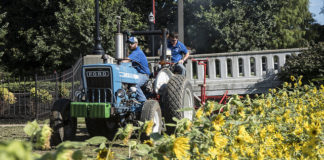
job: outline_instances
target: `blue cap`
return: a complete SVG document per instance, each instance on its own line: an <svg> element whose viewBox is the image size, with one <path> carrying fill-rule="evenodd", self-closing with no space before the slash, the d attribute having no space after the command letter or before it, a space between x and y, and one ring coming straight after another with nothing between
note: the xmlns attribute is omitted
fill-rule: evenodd
<svg viewBox="0 0 324 160"><path fill-rule="evenodd" d="M136 37L130 37L128 40L128 42L133 43L138 43L138 41Z"/></svg>

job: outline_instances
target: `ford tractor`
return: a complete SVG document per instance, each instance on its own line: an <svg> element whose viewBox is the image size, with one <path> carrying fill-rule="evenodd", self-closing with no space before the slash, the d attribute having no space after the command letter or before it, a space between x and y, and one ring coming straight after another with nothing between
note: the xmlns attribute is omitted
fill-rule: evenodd
<svg viewBox="0 0 324 160"><path fill-rule="evenodd" d="M192 87L188 80L183 76L172 72L170 63L165 63L168 59L166 43L167 43L166 36L167 32L166 29L149 31L137 31L120 33L119 28L116 34L116 53L113 63L107 63L107 55L99 56L103 58L92 64L85 56L84 59L85 63L82 67L82 89L76 93L76 101L72 101L68 99L61 99L55 102L51 111L50 124L53 130L51 141L53 145L57 144L65 140L72 140L76 133L77 123L77 117L84 117L87 130L90 136L95 136L100 135L109 137L113 136L118 128L126 125L127 123L138 124L138 121L147 121L151 120L155 123L152 129L152 133L161 133L165 128L163 123L172 123L172 117L192 119L194 114ZM142 104L136 102L136 85L138 82L138 71L132 67L131 63L120 63L126 56L127 51L126 42L129 32L132 36L141 35L162 35L162 54L157 62L150 64L153 74L150 79L142 89L148 100Z"/></svg>

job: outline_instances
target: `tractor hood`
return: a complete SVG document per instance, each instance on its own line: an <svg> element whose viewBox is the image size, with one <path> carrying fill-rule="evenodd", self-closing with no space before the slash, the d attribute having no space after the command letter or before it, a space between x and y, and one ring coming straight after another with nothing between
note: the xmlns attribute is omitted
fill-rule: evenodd
<svg viewBox="0 0 324 160"><path fill-rule="evenodd" d="M121 63L120 65L112 64L94 64L84 65L82 68L82 76L85 83L86 85L87 83L87 79L91 78L94 79L96 78L99 79L103 77L110 77L111 81L114 83L112 87L115 88L115 87L119 88L121 87L121 83L127 83L134 84L138 83L139 78L137 70L132 67L131 63Z"/></svg>

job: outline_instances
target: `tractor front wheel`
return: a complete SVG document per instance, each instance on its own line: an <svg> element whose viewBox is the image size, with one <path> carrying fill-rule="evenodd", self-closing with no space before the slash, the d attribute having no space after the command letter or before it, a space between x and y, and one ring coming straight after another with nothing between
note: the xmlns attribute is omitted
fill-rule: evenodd
<svg viewBox="0 0 324 160"><path fill-rule="evenodd" d="M52 128L53 132L52 136L51 137L51 145L56 145L66 140L71 140L75 137L77 125L77 119L73 117L70 116L70 103L71 101L67 99L61 99L57 101L56 101L53 106L51 111L50 120L50 127Z"/></svg>
<svg viewBox="0 0 324 160"><path fill-rule="evenodd" d="M153 125L151 134L152 133L161 133L162 129L162 116L160 106L158 102L159 101L153 100L147 100L144 104L142 109L141 116L140 120L143 122L147 121L151 121L152 120L154 124Z"/></svg>

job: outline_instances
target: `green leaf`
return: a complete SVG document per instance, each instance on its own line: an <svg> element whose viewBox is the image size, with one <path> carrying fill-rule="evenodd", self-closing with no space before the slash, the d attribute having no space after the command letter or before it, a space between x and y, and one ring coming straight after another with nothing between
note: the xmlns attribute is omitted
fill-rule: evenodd
<svg viewBox="0 0 324 160"><path fill-rule="evenodd" d="M32 136L36 134L40 129L39 125L35 119L33 122L28 122L26 126L24 127L24 131L28 136Z"/></svg>
<svg viewBox="0 0 324 160"><path fill-rule="evenodd" d="M173 123L167 123L164 125L172 127L176 127L177 125Z"/></svg>
<svg viewBox="0 0 324 160"><path fill-rule="evenodd" d="M76 150L78 151L74 151L72 155L72 159L75 160L82 160L83 158L83 152L80 150Z"/></svg>
<svg viewBox="0 0 324 160"><path fill-rule="evenodd" d="M91 138L87 140L86 141L86 142L92 145L98 145L102 143L106 143L107 142L107 138L102 136L96 136Z"/></svg>
<svg viewBox="0 0 324 160"><path fill-rule="evenodd" d="M244 105L240 100L233 100L233 103L238 106L241 107L245 106Z"/></svg>
<svg viewBox="0 0 324 160"><path fill-rule="evenodd" d="M57 146L57 150L63 149L80 148L87 145L89 143L85 142L75 142L69 141L65 141L61 143Z"/></svg>
<svg viewBox="0 0 324 160"><path fill-rule="evenodd" d="M163 136L161 134L157 133L153 133L149 136L155 141L156 141L162 138Z"/></svg>
<svg viewBox="0 0 324 160"><path fill-rule="evenodd" d="M133 147L137 145L137 142L133 140L131 141L127 144L131 147Z"/></svg>
<svg viewBox="0 0 324 160"><path fill-rule="evenodd" d="M172 117L172 120L178 123L180 120L178 118L174 117Z"/></svg>
<svg viewBox="0 0 324 160"><path fill-rule="evenodd" d="M139 144L138 146L137 144L137 147L136 151L139 155L144 156L148 154L151 149L149 148L151 147L146 144Z"/></svg>
<svg viewBox="0 0 324 160"><path fill-rule="evenodd" d="M106 147L105 142L102 142L99 147L100 149L104 149Z"/></svg>

